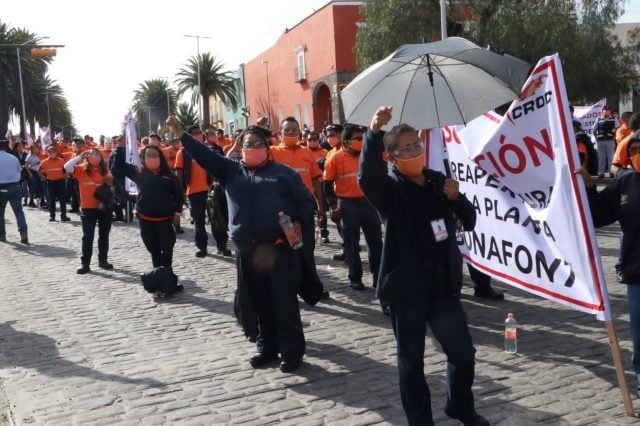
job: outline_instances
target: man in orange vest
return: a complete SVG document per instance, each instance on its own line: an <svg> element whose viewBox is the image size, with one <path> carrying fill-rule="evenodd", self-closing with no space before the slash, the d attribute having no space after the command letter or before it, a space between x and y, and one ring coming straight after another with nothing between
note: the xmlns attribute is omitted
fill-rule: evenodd
<svg viewBox="0 0 640 426"><path fill-rule="evenodd" d="M373 287L376 285L382 250L381 222L377 212L366 199L357 182L359 158L362 149L364 129L360 126L346 125L341 135L343 147L326 161L324 173L324 187L330 206L332 220L341 222L347 263L349 271L348 276L353 290L364 290L362 279L363 274L359 250L360 229L362 228L368 248L370 270L373 275Z"/></svg>
<svg viewBox="0 0 640 426"><path fill-rule="evenodd" d="M210 182L207 172L182 148L177 154L175 166L179 179L186 188L186 193L189 199L190 209L191 216L194 222L195 230L195 242L198 249L195 253L196 257L206 257L207 253L208 238L205 226L207 196ZM198 125L189 127L188 133L200 142L204 144L204 137Z"/></svg>

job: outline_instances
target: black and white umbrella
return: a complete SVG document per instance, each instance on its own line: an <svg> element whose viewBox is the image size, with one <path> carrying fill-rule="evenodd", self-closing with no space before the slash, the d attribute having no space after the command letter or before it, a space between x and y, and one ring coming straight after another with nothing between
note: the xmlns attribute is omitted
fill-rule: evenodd
<svg viewBox="0 0 640 426"><path fill-rule="evenodd" d="M419 129L466 123L484 113L517 98L529 72L530 64L517 58L500 54L478 46L463 38L452 37L433 43L403 45L388 57L368 68L356 77L341 93L346 122L367 126L378 106L390 106L394 108L393 118L388 126L404 123Z"/></svg>

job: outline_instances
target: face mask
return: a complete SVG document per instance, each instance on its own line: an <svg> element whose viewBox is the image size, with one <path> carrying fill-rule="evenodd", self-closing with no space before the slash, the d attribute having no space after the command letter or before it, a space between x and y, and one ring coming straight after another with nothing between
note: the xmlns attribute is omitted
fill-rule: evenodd
<svg viewBox="0 0 640 426"><path fill-rule="evenodd" d="M395 165L399 172L409 177L415 177L419 176L422 172L424 165L425 158L423 153L419 156L409 159L404 160L396 158L396 163Z"/></svg>
<svg viewBox="0 0 640 426"><path fill-rule="evenodd" d="M56 158L57 158L57 154L55 153L51 153L48 155L49 159L53 159L52 160Z"/></svg>
<svg viewBox="0 0 640 426"><path fill-rule="evenodd" d="M311 141L310 139L307 143L309 148L314 149L318 148L319 144L319 141L315 140Z"/></svg>
<svg viewBox="0 0 640 426"><path fill-rule="evenodd" d="M91 155L91 156L88 157L88 161L90 165L95 167L101 164L102 158L100 157Z"/></svg>
<svg viewBox="0 0 640 426"><path fill-rule="evenodd" d="M156 157L152 158L145 158L145 164L146 168L152 171L159 169L161 161L159 157Z"/></svg>
<svg viewBox="0 0 640 426"><path fill-rule="evenodd" d="M282 142L283 142L285 146L292 147L297 145L299 141L299 138L290 136L283 135L282 138Z"/></svg>
<svg viewBox="0 0 640 426"><path fill-rule="evenodd" d="M363 141L361 140L352 140L349 145L352 150L359 152L363 151L362 150L363 145Z"/></svg>
<svg viewBox="0 0 640 426"><path fill-rule="evenodd" d="M327 137L327 141L331 147L335 147L339 142L340 140L338 136Z"/></svg>
<svg viewBox="0 0 640 426"><path fill-rule="evenodd" d="M630 162L633 168L636 172L640 172L640 154L635 154L630 157Z"/></svg>
<svg viewBox="0 0 640 426"><path fill-rule="evenodd" d="M267 148L247 148L242 150L242 162L247 166L251 168L257 167L263 163L267 160Z"/></svg>

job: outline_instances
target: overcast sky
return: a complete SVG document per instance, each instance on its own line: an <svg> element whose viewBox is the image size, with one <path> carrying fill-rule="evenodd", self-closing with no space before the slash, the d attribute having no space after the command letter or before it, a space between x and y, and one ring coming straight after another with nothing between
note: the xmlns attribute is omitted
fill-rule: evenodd
<svg viewBox="0 0 640 426"><path fill-rule="evenodd" d="M38 0L4 0L2 4L0 19L12 27L24 27L48 39L43 42L54 44L64 44L50 67L50 75L63 89L68 100L80 134L111 135L119 132L125 113L130 107L134 92L144 80L174 75L196 51L196 39L183 37L187 34L212 37L200 40L200 52L210 51L232 71L273 44L282 32L326 4L329 0L220 0L214 1L192 0L132 0L86 1L82 2ZM640 22L640 0L630 0L623 22ZM18 122L9 125L17 134Z"/></svg>

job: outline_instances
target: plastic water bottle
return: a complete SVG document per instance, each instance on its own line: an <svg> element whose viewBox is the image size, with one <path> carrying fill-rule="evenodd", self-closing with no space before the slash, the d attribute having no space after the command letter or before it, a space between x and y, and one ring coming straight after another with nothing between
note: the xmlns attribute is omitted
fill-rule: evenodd
<svg viewBox="0 0 640 426"><path fill-rule="evenodd" d="M507 317L505 321L505 340L504 342L505 352L510 353L517 353L517 323L512 313L508 313Z"/></svg>
<svg viewBox="0 0 640 426"><path fill-rule="evenodd" d="M319 226L315 228L315 237L316 243L320 243L322 238L321 228Z"/></svg>
<svg viewBox="0 0 640 426"><path fill-rule="evenodd" d="M289 243L294 250L300 249L303 245L303 243L300 236L296 234L295 228L293 223L288 215L287 215L282 211L278 213L279 217L279 223L282 228Z"/></svg>

